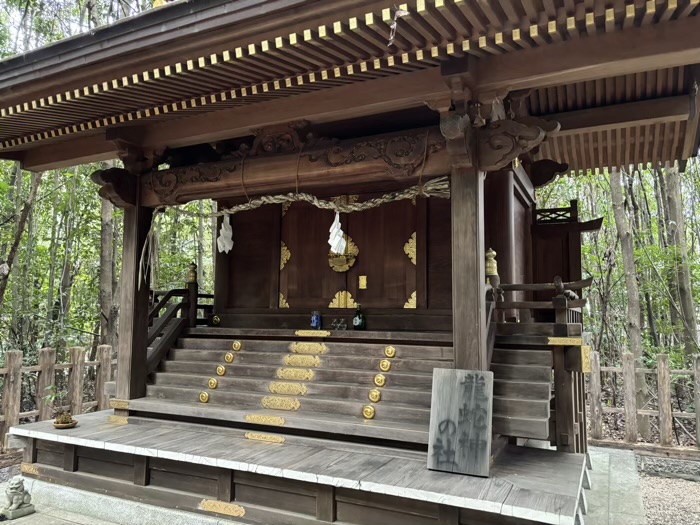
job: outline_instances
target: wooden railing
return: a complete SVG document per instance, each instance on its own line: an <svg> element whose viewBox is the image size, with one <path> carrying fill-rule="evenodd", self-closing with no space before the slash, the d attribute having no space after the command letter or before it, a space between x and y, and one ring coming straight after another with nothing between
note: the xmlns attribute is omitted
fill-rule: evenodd
<svg viewBox="0 0 700 525"><path fill-rule="evenodd" d="M5 353L5 365L0 370L0 376L3 380L2 397L2 415L0 415L0 438L3 445L9 428L27 420L43 421L52 418L53 407L47 405L41 399L49 393L48 388L55 386L61 391L66 393L65 399L67 403L63 408L75 415L92 410L103 410L109 408L109 399L103 386L112 379L112 369L114 364L112 347L108 345L99 345L97 349L95 361L86 361L86 349L78 347L68 349L69 362L56 363L57 353L55 349L45 348L40 350L37 365L23 367L23 353L19 351L9 351ZM84 402L87 374L94 383L94 401ZM36 379L23 381L26 375L36 374ZM23 385L28 386L30 391L22 393Z"/></svg>
<svg viewBox="0 0 700 525"><path fill-rule="evenodd" d="M637 415L658 417L658 444L663 447L674 447L674 433L679 442L679 435L683 434L700 449L700 443L698 433L700 426L700 355L693 356L693 370L678 370L670 369L668 355L664 354L657 355L657 369L637 367L632 353L623 354L622 367L601 367L599 352L592 352L589 393L591 440L604 440L604 422L603 413L624 414L624 441L629 444L639 443L638 421ZM673 411L671 383L671 376L692 377L694 385L693 397L695 412ZM623 406L607 406L603 401L603 374L621 374L624 388L622 398ZM650 398L656 398L656 410L637 406L637 374L656 375L657 392L648 392ZM694 420L695 425L683 425L684 420Z"/></svg>

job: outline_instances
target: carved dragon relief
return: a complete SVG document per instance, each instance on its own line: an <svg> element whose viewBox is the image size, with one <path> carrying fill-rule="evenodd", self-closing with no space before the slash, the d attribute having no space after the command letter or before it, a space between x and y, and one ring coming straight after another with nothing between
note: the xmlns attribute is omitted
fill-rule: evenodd
<svg viewBox="0 0 700 525"><path fill-rule="evenodd" d="M304 155L311 162L324 162L331 167L338 167L370 160L383 160L387 165L387 172L396 176L409 176L414 174L419 167L423 165L428 155L444 149L446 144L443 138L424 132L416 133L364 141L345 145L333 141L331 146L322 150L310 152ZM319 145L327 141L320 140Z"/></svg>
<svg viewBox="0 0 700 525"><path fill-rule="evenodd" d="M514 120L500 120L492 122L477 130L477 160L479 169L486 171L494 171L506 167L521 154L530 151L541 143L545 137L545 131L537 126L529 126Z"/></svg>

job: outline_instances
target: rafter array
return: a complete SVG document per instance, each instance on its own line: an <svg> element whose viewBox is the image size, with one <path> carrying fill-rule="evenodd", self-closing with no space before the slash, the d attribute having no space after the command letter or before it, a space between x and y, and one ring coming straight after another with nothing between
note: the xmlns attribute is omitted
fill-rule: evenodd
<svg viewBox="0 0 700 525"><path fill-rule="evenodd" d="M526 0L501 0L490 2L471 0L419 0L399 6L410 11L410 15L399 19L394 49L387 46L395 11L389 8L291 33L207 56L203 56L158 68L7 107L0 109L0 148L14 148L35 142L143 120L157 120L267 100L434 66L451 56L502 54L607 32L619 31L654 23L661 23L693 15L700 0L633 1L617 2L613 8L602 2L575 2L571 0L551 0L538 9L538 3Z"/></svg>

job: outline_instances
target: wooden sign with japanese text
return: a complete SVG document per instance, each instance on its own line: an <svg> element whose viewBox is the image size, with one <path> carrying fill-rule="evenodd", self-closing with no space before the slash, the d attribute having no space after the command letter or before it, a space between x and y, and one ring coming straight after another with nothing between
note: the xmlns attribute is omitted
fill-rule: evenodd
<svg viewBox="0 0 700 525"><path fill-rule="evenodd" d="M428 469L488 477L491 451L493 391L493 373L486 371L473 371L435 368L433 374L431 413L429 435Z"/></svg>

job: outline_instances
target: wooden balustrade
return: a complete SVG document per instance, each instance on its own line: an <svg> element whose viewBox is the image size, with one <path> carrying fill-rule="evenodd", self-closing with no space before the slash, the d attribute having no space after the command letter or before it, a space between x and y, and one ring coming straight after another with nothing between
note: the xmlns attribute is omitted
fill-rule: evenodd
<svg viewBox="0 0 700 525"><path fill-rule="evenodd" d="M95 361L86 361L86 349L77 347L68 349L69 362L56 363L56 349L46 348L39 351L38 365L22 367L23 353L19 351L8 351L5 355L5 366L0 369L0 376L4 381L2 392L2 415L0 415L0 438L3 444L10 427L20 424L23 420L32 419L39 421L53 418L52 407L45 405L42 399L47 393L47 389L57 384L67 384L65 398L68 404L62 408L70 410L74 415L93 410L104 410L109 408L109 400L104 391L104 385L113 378L112 369L116 361L113 357L112 347L108 345L99 345L97 350ZM22 399L23 374L37 373L36 381L24 383L34 387L32 392L24 392L35 399L35 408L23 412ZM85 381L86 371L94 369L95 401L84 402ZM62 375L61 381L57 381L57 373Z"/></svg>
<svg viewBox="0 0 700 525"><path fill-rule="evenodd" d="M692 370L670 369L667 354L658 354L656 368L640 368L636 363L632 353L623 354L622 367L600 367L600 358L598 352L591 352L591 370L589 386L589 401L591 425L591 439L595 442L604 441L604 428L603 413L622 413L625 417L625 442L631 445L637 444L639 440L636 416L641 415L658 417L659 446L664 447L674 447L674 420L677 427L683 426L681 431L689 436L688 429L682 425L682 420L687 419L696 421L694 438L696 446L700 448L698 432L700 428L700 355L694 356ZM695 412L674 411L672 406L671 383L671 376L684 376L693 377ZM652 410L637 406L636 389L636 378L638 373L657 375L657 410ZM623 407L604 405L602 398L603 392L602 374L622 374L624 384Z"/></svg>

